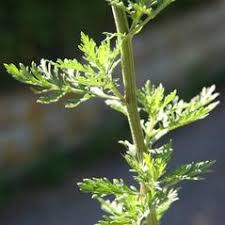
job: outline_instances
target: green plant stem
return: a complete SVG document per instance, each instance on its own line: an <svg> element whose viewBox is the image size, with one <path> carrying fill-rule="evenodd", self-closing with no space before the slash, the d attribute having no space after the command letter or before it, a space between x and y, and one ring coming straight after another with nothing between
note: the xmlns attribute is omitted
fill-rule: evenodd
<svg viewBox="0 0 225 225"><path fill-rule="evenodd" d="M136 81L135 68L134 64L133 43L132 44L133 39L133 35L130 35L129 31L129 27L126 13L121 9L115 6L112 6L113 13L118 34L123 34L122 40L120 36L121 43L121 55L122 73L124 86L125 96L127 111L128 120L132 136L133 141L135 146L137 158L141 164L143 160L143 154L145 151L146 146L145 145L143 133L140 122L140 116L138 110L137 98L136 91L137 93ZM147 225L157 225L156 213L150 213L147 219ZM140 184L140 190L141 194L145 194L145 188L143 184Z"/></svg>
<svg viewBox="0 0 225 225"><path fill-rule="evenodd" d="M147 225L158 225L157 217L156 212L155 210L152 210L148 216L147 219L146 223L147 221Z"/></svg>
<svg viewBox="0 0 225 225"><path fill-rule="evenodd" d="M142 162L143 155L144 150L145 152L145 147L144 138L140 122L140 117L138 111L137 99L136 94L136 83L134 63L133 52L132 38L129 34L129 28L128 24L127 17L123 10L115 6L112 7L117 30L118 33L126 35L122 37L121 50L121 55L122 71L124 87L125 94L125 98L127 109L128 119L133 141L135 146L138 159Z"/></svg>

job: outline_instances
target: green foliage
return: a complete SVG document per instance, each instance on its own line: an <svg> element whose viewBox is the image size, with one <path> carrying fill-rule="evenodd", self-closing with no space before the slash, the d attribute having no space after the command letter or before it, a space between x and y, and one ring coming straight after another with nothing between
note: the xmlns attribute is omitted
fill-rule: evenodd
<svg viewBox="0 0 225 225"><path fill-rule="evenodd" d="M216 162L214 161L204 161L206 162L190 163L192 164L183 165L179 167L171 172L165 177L163 182L166 183L167 186L174 185L182 181L187 180L200 180L203 178L198 175L200 175L204 173L210 172L209 168Z"/></svg>
<svg viewBox="0 0 225 225"><path fill-rule="evenodd" d="M180 127L191 123L204 118L220 103L214 100L218 97L219 93L214 93L215 89L214 85L208 88L203 88L200 94L190 100L190 102L186 102L178 98L176 90L165 96L165 90L161 84L157 87L150 84L150 81L147 81L145 86L138 93L138 99L141 105L141 110L148 114L148 120L143 122L143 128L145 132L146 140L147 143L152 144L164 135L173 130Z"/></svg>
<svg viewBox="0 0 225 225"><path fill-rule="evenodd" d="M84 179L83 183L78 183L78 184L82 190L82 191L87 192L94 194L94 196L103 197L107 196L108 195L113 195L117 196L125 194L135 194L134 190L131 189L124 184L123 180L113 179L113 180L112 184L107 178L93 178L91 179Z"/></svg>
<svg viewBox="0 0 225 225"><path fill-rule="evenodd" d="M108 2L112 5L120 8L126 12L129 16L132 22L131 23L130 34L133 35L139 33L146 24L153 19L164 9L176 0L140 0L132 1L112 0L108 0Z"/></svg>
<svg viewBox="0 0 225 225"><path fill-rule="evenodd" d="M84 192L92 193L92 197L98 200L102 206L102 208L107 214L104 219L98 222L99 225L112 224L144 224L144 219L151 213L155 212L159 221L171 205L178 200L178 195L179 187L176 186L183 180L198 180L202 178L198 176L208 172L209 172L209 168L214 164L214 161L199 162L181 166L171 171L167 171L167 167L172 153L172 147L171 143L166 144L159 148L149 149L144 155L142 164L139 162L135 156L131 154L133 146L130 143L129 149L125 155L125 159L131 168L131 172L135 173L134 178L136 182L135 186L129 186L125 185L123 180L114 179L112 182L105 178L84 179L82 183L79 183L80 189ZM145 194L142 193L135 187L140 183L144 184L146 192ZM114 200L108 200L113 196Z"/></svg>
<svg viewBox="0 0 225 225"><path fill-rule="evenodd" d="M56 102L65 96L71 96L64 99L66 107L72 108L92 98L97 97L105 99L106 105L128 117L134 144L127 141L120 142L128 149L124 157L134 174L134 186L129 186L121 179L115 179L111 182L106 178L100 178L84 179L79 185L81 190L92 194L92 197L98 200L106 214L97 224L102 225L157 225L170 206L177 200L180 182L187 180L197 180L202 179L202 174L209 172L214 161L199 162L183 165L169 171L168 166L173 151L171 142L155 148L155 143L164 135L171 131L206 117L219 103L216 99L219 95L215 92L215 86L203 89L200 94L193 98L188 102L179 99L175 90L167 95L161 83L157 88L148 81L141 90L128 90L135 94L129 99L127 88L132 82L125 84L125 96L120 92L118 79L113 78L113 73L118 64L122 61L122 69L129 66L132 56L129 45L133 37L151 20L174 0L141 0L133 1L109 0L108 2L117 10L118 16L124 20L125 26L129 26L127 33L106 34L106 38L98 46L94 40L81 32L81 43L79 48L83 54L83 62L76 59L68 59L53 61L42 59L39 66L33 62L29 68L21 64L17 67L13 64L5 64L7 71L16 79L26 84L32 85L36 93L40 95L38 102L46 104ZM138 110L145 114L145 119L139 121ZM144 136L134 133L139 129L143 129ZM126 82L131 80L131 74L122 74L127 77ZM124 54L124 42L127 46L128 54ZM144 149L139 148L138 141L143 143ZM113 43L114 37L119 41ZM127 70L132 73L132 67ZM131 19L127 24L127 17ZM136 108L136 99L139 104Z"/></svg>
<svg viewBox="0 0 225 225"><path fill-rule="evenodd" d="M5 64L8 73L9 73L16 79L21 82L34 86L33 90L38 94L42 96L38 100L39 103L47 104L56 102L66 95L69 94L75 94L79 95L70 100L66 100L65 106L69 108L78 106L79 104L88 100L94 97L98 97L117 100L118 99L117 80L112 77L113 71L119 62L118 55L119 57L119 49L118 45L114 48L111 47L111 43L112 37L107 36L105 40L102 41L99 47L97 45L93 40L83 33L81 33L81 43L79 48L83 53L83 58L86 63L81 63L76 59L71 59L57 60L57 62L53 62L49 60L42 59L39 66L33 62L29 68L21 64L17 67L13 64Z"/></svg>

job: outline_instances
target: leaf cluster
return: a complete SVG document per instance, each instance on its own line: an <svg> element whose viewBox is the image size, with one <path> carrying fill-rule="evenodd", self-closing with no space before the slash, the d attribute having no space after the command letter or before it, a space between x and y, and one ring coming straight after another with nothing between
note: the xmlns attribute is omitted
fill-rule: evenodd
<svg viewBox="0 0 225 225"><path fill-rule="evenodd" d="M146 151L143 155L143 159L141 162L136 155L136 150L134 145L127 141L120 142L128 149L124 157L131 169L130 170L134 175L134 186L127 186L122 179L118 180L116 179L111 182L107 179L96 178L90 179L86 179L78 185L82 191L91 193L93 197L99 201L103 209L107 214L98 223L99 225L122 224L144 225L148 218L154 218L152 215L159 221L174 202L178 200L178 192L180 188L180 182L187 180L202 180L202 174L210 172L211 167L216 161L194 162L182 165L172 170L167 169L173 151L171 142L156 148L154 144L158 140L164 135L173 130L180 127L204 118L217 106L219 102L214 100L219 96L215 91L215 86L204 88L200 93L188 102L181 100L177 95L176 89L167 95L162 84L158 86L151 85L150 81L147 81L145 86L137 92L139 107L139 111L143 112L147 115L147 119L142 120L142 125L145 136ZM112 108L126 115L122 104L117 102L111 101ZM140 191L136 186L140 183L145 191Z"/></svg>
<svg viewBox="0 0 225 225"><path fill-rule="evenodd" d="M139 0L133 1L127 0L129 1L117 0L108 0L109 3L114 6L117 7L121 8L124 12L126 12L130 19L131 19L130 32L131 35L134 35L140 32L145 25L153 19L163 10L176 0Z"/></svg>
<svg viewBox="0 0 225 225"><path fill-rule="evenodd" d="M100 220L96 225L107 225L111 224L115 225L122 224L128 225L133 224L144 225L148 216L155 213L159 221L165 213L174 202L178 200L179 183L185 180L198 180L202 179L201 175L210 171L210 167L215 163L211 161L192 163L180 166L168 172L168 164L172 154L172 147L171 142L164 145L159 148L151 149L144 153L143 161L141 164L134 155L129 153L133 151L127 151L125 158L131 169L130 171L135 174L134 179L136 182L135 186L127 186L122 179L113 179L112 182L105 178L99 178L85 179L79 184L81 191L91 193L93 198L97 199L100 203L102 208L106 213L102 220ZM136 188L136 184L140 184L140 183L144 185L145 192L141 192ZM132 143L128 146L132 149Z"/></svg>
<svg viewBox="0 0 225 225"><path fill-rule="evenodd" d="M161 84L157 87L151 84L148 80L145 85L142 89L138 91L138 100L140 104L140 110L147 114L147 121L142 121L145 137L146 143L151 145L164 135L171 131L183 126L187 125L196 121L204 118L209 115L209 112L213 110L219 103L219 101L215 101L219 94L218 93L214 93L215 89L215 85L208 88L203 88L200 94L191 99L188 103L178 97L176 89L167 95L165 95L165 89Z"/></svg>
<svg viewBox="0 0 225 225"><path fill-rule="evenodd" d="M112 40L114 36L109 36L109 33L99 46L97 46L96 42L83 33L81 33L81 43L79 47L83 54L84 63L79 62L77 59L65 59L63 60L59 59L55 62L48 60L42 59L39 65L33 62L30 67L20 64L18 67L13 64L5 64L8 73L9 73L20 82L34 86L33 90L40 95L38 102L45 104L56 102L66 95L75 94L75 97L66 100L65 106L69 108L74 107L87 100L94 97L100 97L106 99L113 99L115 100L121 97L117 88L118 84L116 79L113 79L112 75L115 68L119 62L119 56L120 52L118 42L115 47L112 47Z"/></svg>

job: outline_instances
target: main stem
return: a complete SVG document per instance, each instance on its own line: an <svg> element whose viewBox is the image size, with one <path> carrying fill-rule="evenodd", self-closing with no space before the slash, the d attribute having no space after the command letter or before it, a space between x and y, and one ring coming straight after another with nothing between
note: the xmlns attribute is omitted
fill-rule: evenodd
<svg viewBox="0 0 225 225"><path fill-rule="evenodd" d="M118 37L122 40L121 43L121 56L122 72L124 87L126 104L127 108L128 119L131 132L133 141L135 146L138 159L142 162L143 155L144 150L145 152L145 147L144 138L140 122L140 117L138 111L137 99L136 94L137 89L136 86L136 80L134 63L133 50L132 38L129 34L129 28L128 24L127 17L123 10L115 6L112 7L117 30L117 32L124 35L124 37Z"/></svg>
<svg viewBox="0 0 225 225"><path fill-rule="evenodd" d="M121 37L119 37L121 42L121 56L122 72L126 103L128 120L132 136L133 142L135 146L137 158L141 164L143 160L143 154L145 150L145 146L143 133L140 122L140 116L138 110L137 98L136 91L137 93L136 81L135 68L134 64L133 43L133 36L129 34L129 27L126 14L123 10L116 6L112 6L113 13L117 30L118 33L124 35ZM156 217L156 213L151 213L146 220L146 225L158 225L157 219ZM140 192L145 195L145 188L143 184L140 184Z"/></svg>

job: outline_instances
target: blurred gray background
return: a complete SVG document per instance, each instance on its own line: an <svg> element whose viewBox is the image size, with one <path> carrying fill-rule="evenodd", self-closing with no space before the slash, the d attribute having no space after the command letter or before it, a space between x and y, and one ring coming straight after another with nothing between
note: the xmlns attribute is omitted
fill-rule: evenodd
<svg viewBox="0 0 225 225"><path fill-rule="evenodd" d="M128 126L126 120L122 116L110 111L101 101L92 101L74 110L64 110L63 104L47 105L39 105L35 103L35 96L27 87L14 81L4 70L1 65L0 72L0 183L0 224L7 225L92 225L100 218L102 213L97 202L93 201L89 196L79 192L75 184L83 178L92 176L121 177L130 182L132 178L122 156L123 149L116 141L126 138L130 139ZM223 224L225 217L225 144L224 140L225 128L225 2L221 0L182 0L175 3L145 28L144 32L135 39L135 51L137 79L139 87L148 79L157 84L161 82L166 86L167 90L177 89L180 96L187 100L199 92L203 86L216 84L219 92L221 104L208 118L176 131L169 136L173 141L175 151L171 166L198 160L216 159L217 163L214 168L214 172L208 175L206 180L202 182L184 184L180 193L181 200L175 203L164 219L162 224L185 225L212 225ZM100 34L105 31L114 32L114 26L110 9L104 0L60 1L45 0L35 1L21 0L15 1L9 0L1 3L0 12L0 64L12 62L16 63L21 62L28 64L32 61L39 61L42 57L51 59L80 57L79 52L76 47L79 42L81 30L99 41L104 37Z"/></svg>

